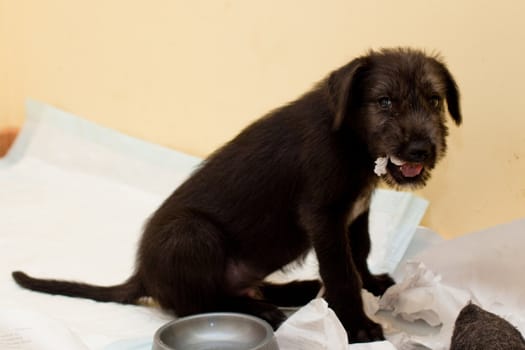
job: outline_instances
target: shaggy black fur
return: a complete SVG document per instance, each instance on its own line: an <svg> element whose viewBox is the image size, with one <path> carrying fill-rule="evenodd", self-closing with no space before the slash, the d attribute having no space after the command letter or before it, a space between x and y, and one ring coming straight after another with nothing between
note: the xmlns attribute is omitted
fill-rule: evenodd
<svg viewBox="0 0 525 350"><path fill-rule="evenodd" d="M300 98L270 113L249 126L231 141L210 156L194 174L173 193L152 216L147 224L139 247L135 273L123 285L102 287L79 283L31 278L21 272L14 272L13 277L21 286L42 292L134 304L142 297L151 296L164 308L180 316L213 311L236 311L257 315L277 327L286 317L274 304L302 304L314 297L320 286L319 281L297 282L287 287L263 283L265 276L302 257L313 247L319 261L319 272L326 290L325 298L345 327L351 343L383 339L382 328L364 314L360 291L363 287L378 295L395 282L387 275L374 276L369 272L366 261L370 248L368 229L368 206L371 193L380 178L374 172L374 162L377 157L394 156L403 161L404 165L389 163L383 177L390 185L415 187L424 185L437 161L445 154L446 144L445 105L456 124L461 122L458 90L454 79L439 58L411 49L386 49L370 52L338 69Z"/></svg>
<svg viewBox="0 0 525 350"><path fill-rule="evenodd" d="M469 303L461 310L455 323L454 331L452 336L450 350L525 350L525 340L519 331L514 326L504 319L473 304Z"/></svg>

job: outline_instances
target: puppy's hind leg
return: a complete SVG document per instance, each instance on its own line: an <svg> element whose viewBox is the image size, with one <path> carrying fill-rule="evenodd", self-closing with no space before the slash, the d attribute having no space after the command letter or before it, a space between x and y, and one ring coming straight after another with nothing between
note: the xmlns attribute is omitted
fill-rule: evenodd
<svg viewBox="0 0 525 350"><path fill-rule="evenodd" d="M300 281L294 281L283 284L276 284L268 282L264 282L259 288L262 294L264 299L279 306L286 307L293 307L305 305L317 296L321 290L322 284L320 280L302 280Z"/></svg>
<svg viewBox="0 0 525 350"><path fill-rule="evenodd" d="M217 311L224 294L225 249L222 233L219 226L214 223L204 215L188 210L179 210L168 218L164 217L153 217L146 229L141 246L139 257L140 274L149 295L155 299L163 309L170 310L180 317L200 313Z"/></svg>

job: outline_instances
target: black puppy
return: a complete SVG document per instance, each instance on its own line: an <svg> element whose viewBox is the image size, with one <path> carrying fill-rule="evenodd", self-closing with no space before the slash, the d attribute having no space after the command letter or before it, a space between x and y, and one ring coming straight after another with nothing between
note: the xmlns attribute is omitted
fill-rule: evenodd
<svg viewBox="0 0 525 350"><path fill-rule="evenodd" d="M370 248L368 229L368 210L371 193L381 177L394 186L416 187L424 185L436 163L446 152L445 104L457 125L461 122L458 90L453 77L439 59L411 49L387 49L370 52L335 71L299 99L275 110L254 123L203 162L202 166L165 201L147 223L138 251L135 273L122 285L102 287L72 282L36 279L16 271L12 275L21 286L42 292L124 303L137 303L142 297L152 297L164 308L180 316L213 311L237 311L259 316L277 327L285 318L275 304L302 304L315 297L320 282L308 281L279 286L263 282L265 276L304 256L312 246L319 261L319 270L326 292L325 297L347 330L351 343L383 339L382 328L364 314L360 291L362 287L378 295L395 282L387 275L374 276L369 272L366 261Z"/></svg>

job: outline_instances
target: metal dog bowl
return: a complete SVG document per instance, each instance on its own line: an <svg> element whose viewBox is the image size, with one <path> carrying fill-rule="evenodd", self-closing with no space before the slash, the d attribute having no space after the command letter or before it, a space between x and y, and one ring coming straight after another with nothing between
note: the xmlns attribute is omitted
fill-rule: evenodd
<svg viewBox="0 0 525 350"><path fill-rule="evenodd" d="M235 313L206 313L182 318L168 323L157 330L154 337L152 350L279 350L271 327L267 322L252 316Z"/></svg>

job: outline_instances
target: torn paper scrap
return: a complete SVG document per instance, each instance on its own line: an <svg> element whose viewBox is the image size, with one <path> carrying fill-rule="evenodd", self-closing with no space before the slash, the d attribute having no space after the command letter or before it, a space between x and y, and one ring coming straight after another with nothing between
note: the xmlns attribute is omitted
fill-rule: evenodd
<svg viewBox="0 0 525 350"><path fill-rule="evenodd" d="M392 310L394 315L399 315L409 321L414 321L421 318L431 326L437 326L450 319L455 320L459 311L471 298L470 294L464 291L441 284L441 276L435 274L431 271L427 269L423 263L411 262L406 265L407 276L404 280L388 289L380 300L380 308L383 310Z"/></svg>
<svg viewBox="0 0 525 350"><path fill-rule="evenodd" d="M427 269L424 264L416 262L406 263L406 271L404 280L388 289L378 302L381 310L391 311L393 316L398 316L407 321L412 322L419 320L423 320L430 326L434 327L441 326L438 333L426 337L418 336L410 336L402 341L420 344L434 350L446 349L450 341L455 320L460 310L470 301L471 296L468 292L442 284L440 276Z"/></svg>
<svg viewBox="0 0 525 350"><path fill-rule="evenodd" d="M297 349L320 350L342 350L348 348L347 334L344 328L335 314L328 306L325 300L319 298L313 300L308 304L300 309L284 322L276 332L276 337L280 350L293 350Z"/></svg>
<svg viewBox="0 0 525 350"><path fill-rule="evenodd" d="M374 173L378 176L380 176L386 174L387 172L386 168L388 163L389 158L387 157L379 157L375 160L375 164Z"/></svg>
<svg viewBox="0 0 525 350"><path fill-rule="evenodd" d="M396 350L392 343L385 341L356 344L348 344L347 333L334 312L329 308L327 302L323 299L319 298L313 300L308 304L300 309L286 320L276 332L276 337L280 350L295 350L299 349L312 350ZM362 296L365 298L365 308L368 312L375 313L378 307L378 303L377 298L365 291Z"/></svg>

